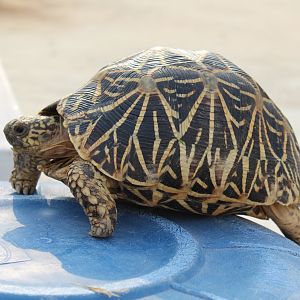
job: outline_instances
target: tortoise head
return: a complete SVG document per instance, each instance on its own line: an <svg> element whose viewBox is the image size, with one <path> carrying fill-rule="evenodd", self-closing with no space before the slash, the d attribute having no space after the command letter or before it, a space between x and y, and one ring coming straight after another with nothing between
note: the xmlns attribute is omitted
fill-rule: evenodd
<svg viewBox="0 0 300 300"><path fill-rule="evenodd" d="M60 124L59 116L38 116L34 117L22 117L15 119L11 121L6 125L4 129L4 133L8 142L12 145L14 149L23 149L29 152L39 150L42 146L44 144L48 142L56 135L59 130Z"/></svg>

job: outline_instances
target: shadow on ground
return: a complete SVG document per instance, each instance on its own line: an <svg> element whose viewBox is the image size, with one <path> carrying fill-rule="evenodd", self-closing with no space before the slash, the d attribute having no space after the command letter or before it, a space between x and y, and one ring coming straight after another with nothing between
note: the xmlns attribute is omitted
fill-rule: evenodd
<svg viewBox="0 0 300 300"><path fill-rule="evenodd" d="M76 275L102 280L118 280L131 277L141 276L161 267L169 261L176 251L176 239L160 226L148 212L132 208L120 207L117 229L113 237L105 239L95 239L88 235L89 226L88 221L79 204L70 201L52 200L49 206L46 201L22 201L14 199L13 204L14 213L17 219L23 226L9 232L4 236L5 240L20 248L48 252L57 257L65 270Z"/></svg>

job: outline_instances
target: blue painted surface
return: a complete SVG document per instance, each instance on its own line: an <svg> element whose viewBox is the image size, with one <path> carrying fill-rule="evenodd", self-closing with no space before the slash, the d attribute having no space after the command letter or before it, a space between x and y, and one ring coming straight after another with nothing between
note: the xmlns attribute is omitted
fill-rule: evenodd
<svg viewBox="0 0 300 300"><path fill-rule="evenodd" d="M212 299L300 299L300 247L287 239L249 221L236 217L209 218L166 211L154 211L124 204L118 206L119 216L117 229L113 237L101 240L88 237L89 224L80 207L60 185L45 183L39 190L39 194L24 197L13 193L8 183L2 182L0 186L0 299L109 299L103 292L117 294L119 299Z"/></svg>

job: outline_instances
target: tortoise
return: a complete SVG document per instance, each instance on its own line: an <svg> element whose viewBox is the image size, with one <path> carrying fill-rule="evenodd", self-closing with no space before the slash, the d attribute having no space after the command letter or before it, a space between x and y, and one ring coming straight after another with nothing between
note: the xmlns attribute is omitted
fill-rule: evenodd
<svg viewBox="0 0 300 300"><path fill-rule="evenodd" d="M4 129L7 139L13 147L14 165L10 181L18 193L33 194L41 172L66 184L82 207L91 225L90 235L94 237L106 237L112 235L116 226L117 214L116 201L127 200L143 206L161 207L177 211L213 216L233 214L247 215L265 219L272 218L288 238L300 244L299 177L300 161L298 144L290 124L283 114L254 79L234 64L219 54L207 51L188 51L163 47L155 47L111 64L103 68L85 85L74 93L57 101L43 109L37 116L20 118L10 121Z"/></svg>

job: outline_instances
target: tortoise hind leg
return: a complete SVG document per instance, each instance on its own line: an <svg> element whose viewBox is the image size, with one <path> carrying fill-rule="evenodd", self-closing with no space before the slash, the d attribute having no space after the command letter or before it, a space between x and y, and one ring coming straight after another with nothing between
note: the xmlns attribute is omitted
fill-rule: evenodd
<svg viewBox="0 0 300 300"><path fill-rule="evenodd" d="M274 221L286 237L292 240L300 246L300 208L296 205L285 206L278 203L274 204L269 206L264 206L264 210L268 216Z"/></svg>
<svg viewBox="0 0 300 300"><path fill-rule="evenodd" d="M117 215L116 205L114 200L106 185L106 177L99 172L90 162L79 159L71 163L67 177L68 175L67 183L74 196L79 202L83 208L85 213L89 219L90 224L91 226L90 235L94 237L106 237L112 235L116 225Z"/></svg>

